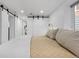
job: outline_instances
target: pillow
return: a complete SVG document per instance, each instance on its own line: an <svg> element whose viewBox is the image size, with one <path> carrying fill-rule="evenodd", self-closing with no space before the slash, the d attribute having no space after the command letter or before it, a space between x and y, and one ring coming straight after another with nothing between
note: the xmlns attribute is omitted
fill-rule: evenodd
<svg viewBox="0 0 79 59"><path fill-rule="evenodd" d="M51 39L55 39L56 34L58 31L58 29L52 29L54 30L49 30L46 35L47 37Z"/></svg>

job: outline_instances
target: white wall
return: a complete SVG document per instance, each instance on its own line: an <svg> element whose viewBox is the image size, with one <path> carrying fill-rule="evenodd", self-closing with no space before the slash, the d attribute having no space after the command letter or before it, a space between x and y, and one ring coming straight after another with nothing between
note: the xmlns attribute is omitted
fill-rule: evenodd
<svg viewBox="0 0 79 59"><path fill-rule="evenodd" d="M1 35L2 33L1 34L2 30L1 32L2 28L2 9L0 7L0 45L1 43Z"/></svg>
<svg viewBox="0 0 79 59"><path fill-rule="evenodd" d="M8 19L8 15L6 10L3 10L2 13L2 36L1 43L4 43L8 41L8 28L9 24Z"/></svg>
<svg viewBox="0 0 79 59"><path fill-rule="evenodd" d="M22 22L19 18L15 18L15 38L16 38L22 35Z"/></svg>
<svg viewBox="0 0 79 59"><path fill-rule="evenodd" d="M22 21L22 35L25 36L25 31L24 26L28 23L26 21ZM27 32L26 31L26 33L27 33Z"/></svg>
<svg viewBox="0 0 79 59"><path fill-rule="evenodd" d="M27 18L26 20L27 24L27 35L31 37L34 36L41 36L46 34L48 30L48 27L49 19L44 18L46 19L38 18L40 19L34 18L36 19L31 18Z"/></svg>
<svg viewBox="0 0 79 59"><path fill-rule="evenodd" d="M65 2L62 6L58 6L61 7L57 9L50 17L50 23L54 25L52 26L55 27L66 29L73 29L72 20L72 9L70 7L70 3L69 2Z"/></svg>
<svg viewBox="0 0 79 59"><path fill-rule="evenodd" d="M48 19L46 19L38 18L40 19L35 18L33 21L33 36L41 36L46 34L48 30L48 22L49 24Z"/></svg>
<svg viewBox="0 0 79 59"><path fill-rule="evenodd" d="M31 38L32 37L33 31L33 19L31 18L27 18L27 36L28 34Z"/></svg>
<svg viewBox="0 0 79 59"><path fill-rule="evenodd" d="M9 16L8 17L10 30L10 40L14 38L15 38L15 18L12 14L8 14Z"/></svg>
<svg viewBox="0 0 79 59"><path fill-rule="evenodd" d="M15 38L18 38L24 35L25 35L24 32L24 28L25 22L20 19L16 17L15 20Z"/></svg>

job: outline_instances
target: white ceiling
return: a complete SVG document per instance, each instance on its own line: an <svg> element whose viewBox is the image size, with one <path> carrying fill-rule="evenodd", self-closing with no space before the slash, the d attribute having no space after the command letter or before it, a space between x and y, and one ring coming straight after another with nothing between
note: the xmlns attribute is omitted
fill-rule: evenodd
<svg viewBox="0 0 79 59"><path fill-rule="evenodd" d="M0 0L9 7L15 10L16 10L17 13L21 15L22 15L21 12L19 11L24 10L24 14L23 15L29 15L31 13L36 15L49 15L55 8L59 6L64 2L66 2L66 0ZM43 10L45 12L42 14L40 13L40 10Z"/></svg>

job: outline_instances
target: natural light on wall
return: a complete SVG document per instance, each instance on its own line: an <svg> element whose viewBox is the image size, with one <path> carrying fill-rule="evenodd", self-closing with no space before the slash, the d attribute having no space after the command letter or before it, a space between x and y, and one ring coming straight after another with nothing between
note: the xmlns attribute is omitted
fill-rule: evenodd
<svg viewBox="0 0 79 59"><path fill-rule="evenodd" d="M78 16L79 16L79 6L77 4L75 7L75 15Z"/></svg>

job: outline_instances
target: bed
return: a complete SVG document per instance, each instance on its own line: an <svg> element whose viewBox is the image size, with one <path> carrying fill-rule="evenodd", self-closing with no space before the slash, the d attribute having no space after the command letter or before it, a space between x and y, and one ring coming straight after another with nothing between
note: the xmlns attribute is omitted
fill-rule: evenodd
<svg viewBox="0 0 79 59"><path fill-rule="evenodd" d="M45 36L41 36L37 37L32 37L30 50L30 54L31 58L74 58L77 57L70 52L64 48L59 45L55 40L50 39Z"/></svg>

